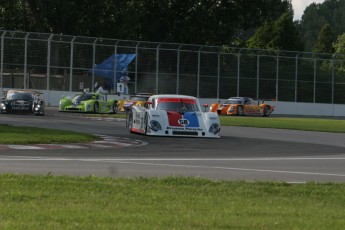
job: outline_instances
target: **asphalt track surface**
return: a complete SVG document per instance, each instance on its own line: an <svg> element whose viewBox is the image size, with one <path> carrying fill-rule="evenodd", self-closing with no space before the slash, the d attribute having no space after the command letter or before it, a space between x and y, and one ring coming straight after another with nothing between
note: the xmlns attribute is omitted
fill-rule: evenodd
<svg viewBox="0 0 345 230"><path fill-rule="evenodd" d="M118 177L151 177L182 176L201 177L216 180L278 181L284 181L292 183L301 183L313 181L322 182L345 182L345 134L254 128L232 127L222 127L220 139L164 137L151 137L135 134L130 134L125 127L125 122L121 119L106 119L88 118L78 114L57 112L57 108L48 108L45 116L0 114L0 123L21 126L29 126L77 131L105 136L109 140L124 143L114 146L105 146L100 143L85 147L52 149L16 149L0 148L0 173L22 173L40 175L97 176Z"/></svg>

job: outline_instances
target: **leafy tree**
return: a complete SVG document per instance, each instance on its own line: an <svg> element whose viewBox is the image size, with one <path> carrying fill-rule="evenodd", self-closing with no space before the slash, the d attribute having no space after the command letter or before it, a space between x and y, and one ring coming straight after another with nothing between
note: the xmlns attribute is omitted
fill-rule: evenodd
<svg viewBox="0 0 345 230"><path fill-rule="evenodd" d="M336 58L341 61L336 62L336 66L335 64L337 70L342 72L345 73L345 33L339 36L338 36L337 40L334 44L333 46L335 51L336 57Z"/></svg>
<svg viewBox="0 0 345 230"><path fill-rule="evenodd" d="M212 45L230 45L238 41L245 41L251 36L252 32L264 22L276 20L282 13L291 11L291 4L289 0L253 0L230 1L208 0L115 0L62 0L58 1L36 0L14 0L8 1L0 0L0 29L11 30L18 30L34 32L59 33L72 35L113 38L127 40L139 40L163 42L186 43Z"/></svg>
<svg viewBox="0 0 345 230"><path fill-rule="evenodd" d="M269 48L269 45L272 39L272 31L274 30L274 26L273 23L267 22L264 25L259 28L258 29L252 37L247 41L247 47L252 48L258 48L260 49Z"/></svg>
<svg viewBox="0 0 345 230"><path fill-rule="evenodd" d="M333 0L326 0L320 4L313 3L308 6L305 10L301 20L299 23L300 32L300 36L304 43L305 51L312 51L314 47L318 37L319 33L324 25L327 23L329 24L333 35L333 41L335 41L337 37L345 32L345 24L343 23L345 20L345 1Z"/></svg>
<svg viewBox="0 0 345 230"><path fill-rule="evenodd" d="M272 41L269 45L270 48L281 50L285 50L302 51L303 49L303 45L299 37L298 31L294 23L293 22L293 15L290 13L284 13L274 24L274 28Z"/></svg>
<svg viewBox="0 0 345 230"><path fill-rule="evenodd" d="M288 50L299 51L303 50L303 46L298 34L297 26L293 22L293 17L291 13L284 13L280 18L273 23L266 23L256 31L256 32L248 41L247 46L250 48L270 49L279 50Z"/></svg>
<svg viewBox="0 0 345 230"><path fill-rule="evenodd" d="M316 43L314 47L313 52L318 53L332 53L334 52L333 43L333 36L330 25L327 22L322 28L318 36Z"/></svg>

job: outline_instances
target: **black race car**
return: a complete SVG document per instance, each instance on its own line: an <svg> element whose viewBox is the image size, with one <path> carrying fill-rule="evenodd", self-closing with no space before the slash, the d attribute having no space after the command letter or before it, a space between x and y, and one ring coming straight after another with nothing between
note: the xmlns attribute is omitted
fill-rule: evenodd
<svg viewBox="0 0 345 230"><path fill-rule="evenodd" d="M44 115L45 105L44 100L40 99L39 97L40 93L30 90L7 90L9 91L4 91L0 101L0 113L20 113L25 114Z"/></svg>

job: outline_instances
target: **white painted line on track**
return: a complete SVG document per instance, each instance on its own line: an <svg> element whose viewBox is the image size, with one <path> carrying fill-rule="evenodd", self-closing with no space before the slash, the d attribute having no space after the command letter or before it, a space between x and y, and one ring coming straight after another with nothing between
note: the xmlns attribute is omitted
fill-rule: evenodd
<svg viewBox="0 0 345 230"><path fill-rule="evenodd" d="M345 157L306 157L298 158L300 157L292 158L278 158L280 157L274 158L133 158L129 157L125 158L115 158L117 157L109 158L62 158L64 157L58 158L53 157L51 158L47 157L15 156L0 155L0 160L15 158L28 159L48 159L46 160L52 159L81 160L85 160L85 161L89 160L94 161L129 161L127 160L136 161L283 161L288 160L292 161L305 160L345 160Z"/></svg>
<svg viewBox="0 0 345 230"><path fill-rule="evenodd" d="M22 145L8 145L9 148L19 150L40 150L45 148L43 148L38 146Z"/></svg>
<svg viewBox="0 0 345 230"><path fill-rule="evenodd" d="M254 172L271 173L292 174L305 175L324 176L341 177L345 177L345 174L326 173L316 172L287 171L279 170L269 170L263 169L243 168L231 167L209 166L194 165L172 164L158 163L140 162L137 161L147 161L158 160L158 158L150 159L134 159L126 158L128 159L104 158L97 159L89 158L60 158L34 157L18 157L0 156L0 160L5 161L70 161L93 162L101 162L108 163L127 164L138 165L151 166L168 167L191 168L195 168L213 170L243 171ZM197 161L202 159L184 159L180 158L174 159L165 159L163 158L159 161L173 161L180 160ZM318 160L340 160L337 158L318 158ZM214 159L207 159L201 158L204 160L212 161ZM300 160L300 158L289 158L291 159ZM315 160L315 158L307 158L311 160ZM286 158L281 158L281 160L286 160ZM340 159L345 160L345 158L340 158ZM226 159L228 160L232 160L234 159ZM222 160L218 159L216 160Z"/></svg>
<svg viewBox="0 0 345 230"><path fill-rule="evenodd" d="M328 176L341 177L345 177L345 174L335 174L329 173L309 172L289 171L271 170L257 169L243 168L223 167L206 166L188 165L167 164L147 163L134 162L118 161L112 161L114 162L122 164L144 165L149 166L154 166L175 167L191 168L212 169L222 170L247 171L256 172L275 173L292 174L307 175Z"/></svg>

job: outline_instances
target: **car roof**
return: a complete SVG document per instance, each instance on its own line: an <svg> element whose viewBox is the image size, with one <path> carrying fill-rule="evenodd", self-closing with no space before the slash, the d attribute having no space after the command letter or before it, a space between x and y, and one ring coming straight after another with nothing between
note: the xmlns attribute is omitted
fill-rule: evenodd
<svg viewBox="0 0 345 230"><path fill-rule="evenodd" d="M246 100L251 99L253 98L247 97L231 97L227 100L233 99L242 100Z"/></svg>
<svg viewBox="0 0 345 230"><path fill-rule="evenodd" d="M17 93L15 92L22 93L31 93L40 94L38 92L31 90L23 90L17 89L19 90L9 90L4 92L11 93Z"/></svg>
<svg viewBox="0 0 345 230"><path fill-rule="evenodd" d="M157 94L159 95L154 95L150 97L151 99L162 98L182 98L180 99L184 98L193 99L197 100L197 98L192 96L185 95L169 94Z"/></svg>

